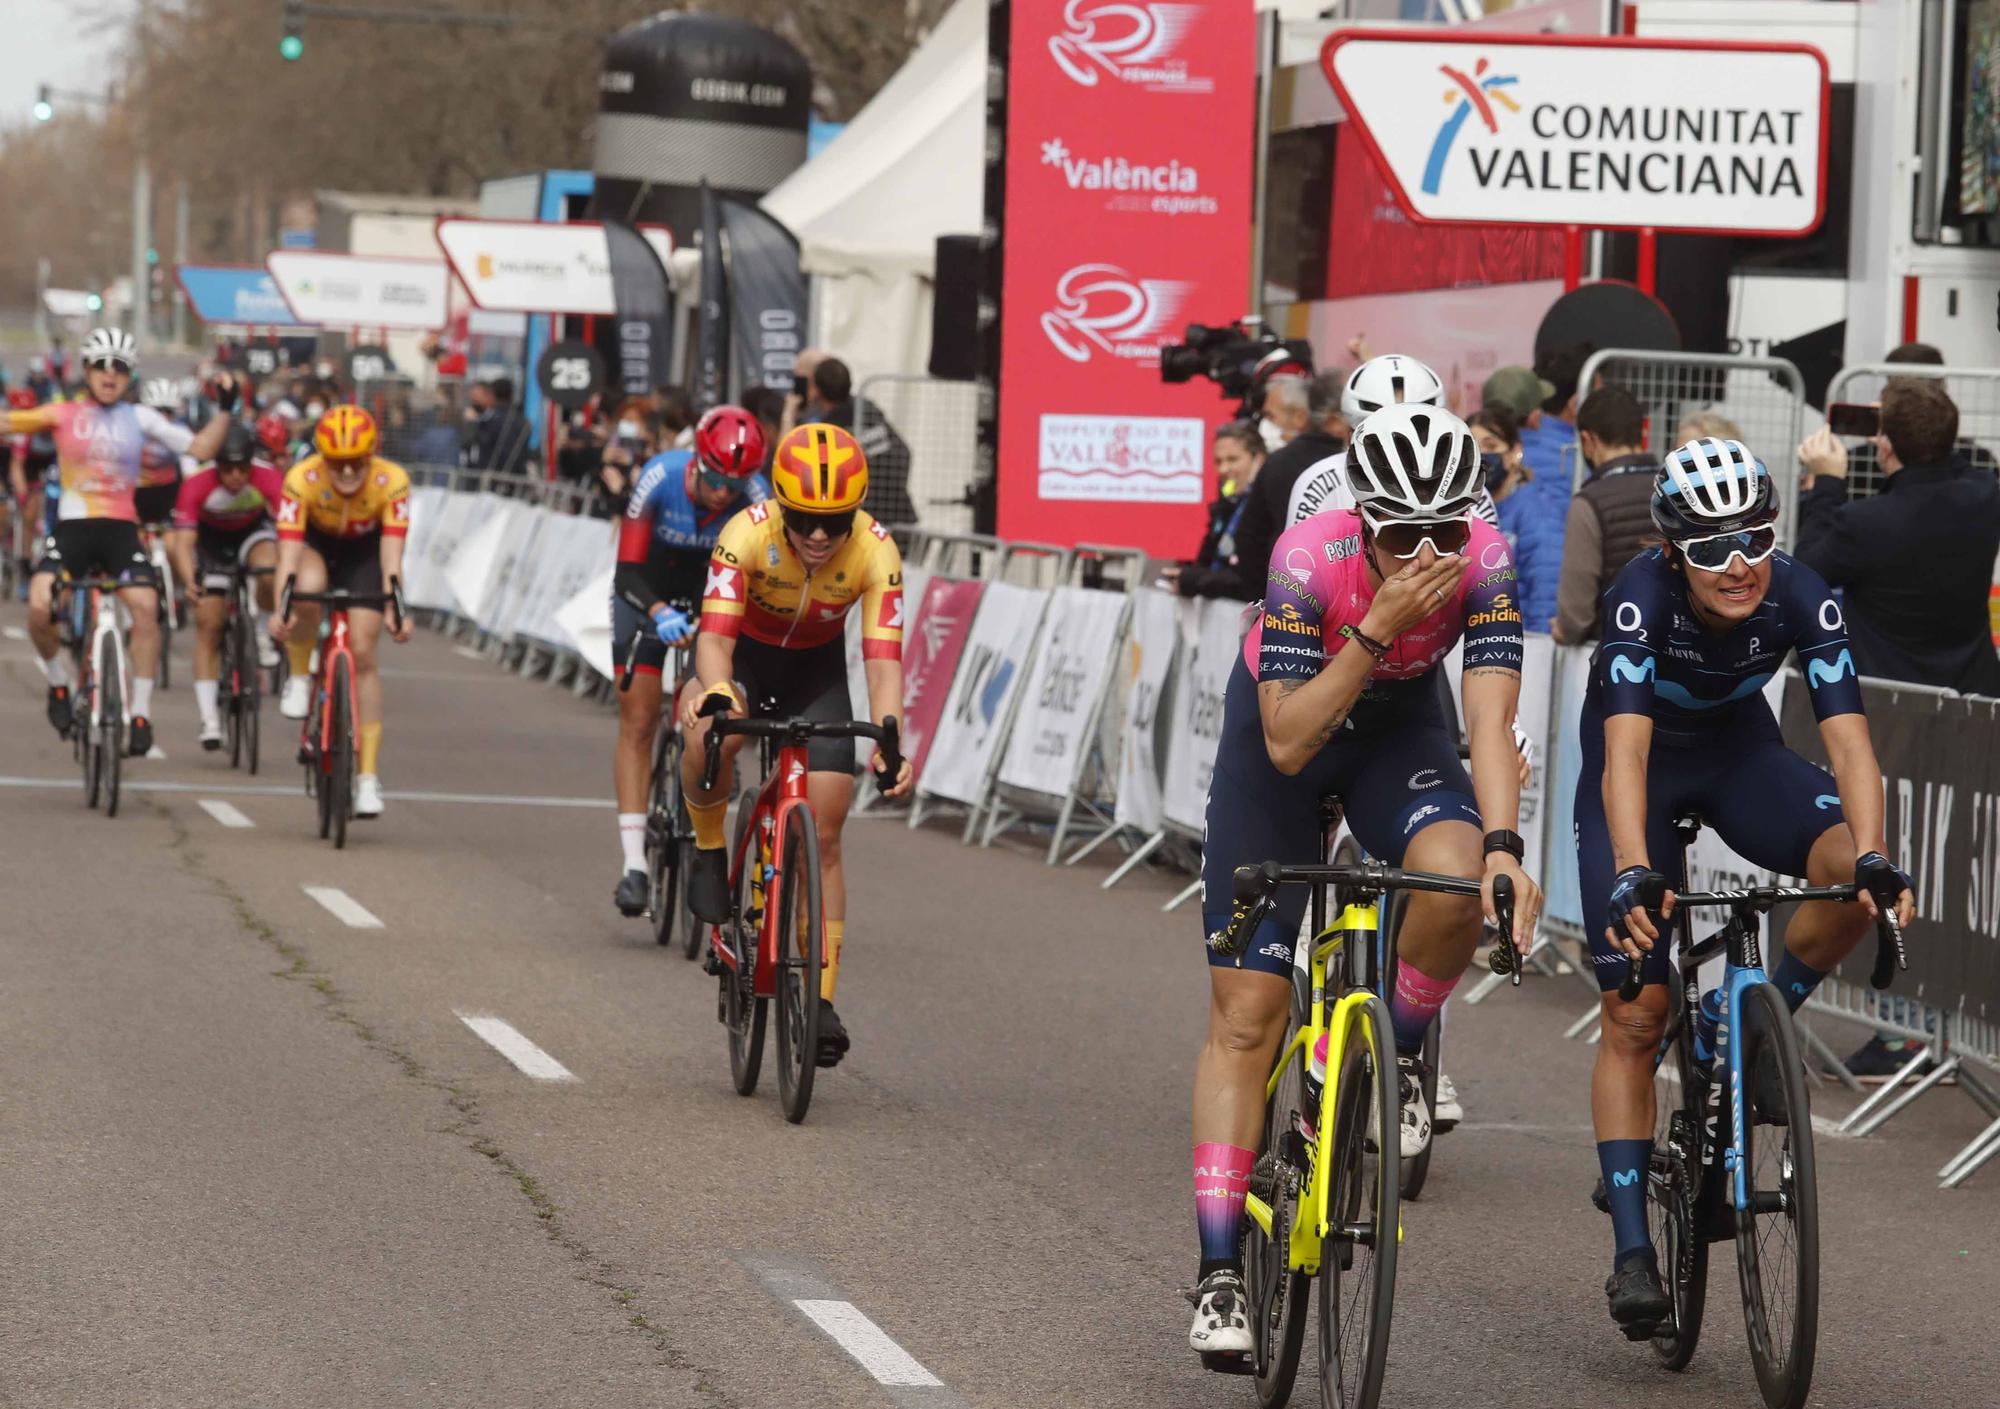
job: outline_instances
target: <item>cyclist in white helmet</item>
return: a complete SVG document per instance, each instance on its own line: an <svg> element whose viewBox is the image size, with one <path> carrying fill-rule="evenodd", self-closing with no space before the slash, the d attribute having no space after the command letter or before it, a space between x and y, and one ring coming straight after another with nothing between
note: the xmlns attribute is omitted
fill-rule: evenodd
<svg viewBox="0 0 2000 1409"><path fill-rule="evenodd" d="M130 614L132 659L130 749L143 756L152 746L150 707L160 644L156 583L140 541L135 503L144 445L155 442L176 455L213 456L229 425L229 412L223 408L197 433L127 399L137 364L137 347L129 333L104 326L88 334L81 351L86 394L78 400L7 412L4 430L13 435L52 433L56 444L61 490L56 522L30 580L28 628L48 686L48 717L59 733L68 734L72 713L68 660L61 655L51 608L57 572L102 573L121 580L119 596ZM226 406L233 405L238 392L233 376L218 385Z"/></svg>

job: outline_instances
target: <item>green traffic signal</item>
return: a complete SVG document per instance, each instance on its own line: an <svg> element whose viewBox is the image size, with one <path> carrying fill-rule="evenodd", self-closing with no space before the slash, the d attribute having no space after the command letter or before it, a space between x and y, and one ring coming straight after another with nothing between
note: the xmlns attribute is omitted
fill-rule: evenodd
<svg viewBox="0 0 2000 1409"><path fill-rule="evenodd" d="M103 306L103 300L100 295L93 293L86 296L86 308L93 313L101 310Z"/></svg>
<svg viewBox="0 0 2000 1409"><path fill-rule="evenodd" d="M47 122L52 119L54 110L52 104L46 99L40 99L33 106L33 115L37 122Z"/></svg>
<svg viewBox="0 0 2000 1409"><path fill-rule="evenodd" d="M280 57L287 61L296 61L302 58L304 46L302 36L295 34L286 34L281 39L279 46Z"/></svg>

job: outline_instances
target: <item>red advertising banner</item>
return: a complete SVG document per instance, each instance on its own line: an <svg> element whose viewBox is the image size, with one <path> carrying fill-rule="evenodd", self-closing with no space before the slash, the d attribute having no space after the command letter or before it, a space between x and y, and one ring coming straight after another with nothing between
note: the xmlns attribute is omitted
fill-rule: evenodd
<svg viewBox="0 0 2000 1409"><path fill-rule="evenodd" d="M913 630L904 642L904 713L901 742L903 752L912 762L913 776L920 777L946 703L961 653L969 633L984 584L980 582L934 577L928 581Z"/></svg>
<svg viewBox="0 0 2000 1409"><path fill-rule="evenodd" d="M1166 386L1159 378L1159 348L1181 340L1187 323L1224 324L1247 312L1254 119L1254 6L1238 0L1011 0L999 416L998 532L1004 537L1070 544L1086 541L1132 545L1166 557L1186 553L1201 534L1199 507L1213 491L1207 439L1229 410L1210 382Z"/></svg>

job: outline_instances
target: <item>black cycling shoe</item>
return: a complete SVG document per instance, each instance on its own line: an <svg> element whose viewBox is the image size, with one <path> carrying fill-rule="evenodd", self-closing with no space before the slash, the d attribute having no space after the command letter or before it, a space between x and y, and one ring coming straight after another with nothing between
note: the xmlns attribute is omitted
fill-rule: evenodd
<svg viewBox="0 0 2000 1409"><path fill-rule="evenodd" d="M689 911L704 923L721 924L729 919L730 903L726 849L718 847L712 850L696 847L687 880Z"/></svg>
<svg viewBox="0 0 2000 1409"><path fill-rule="evenodd" d="M1647 1340L1653 1336L1661 1322L1671 1316L1672 1304L1660 1280L1658 1271L1649 1257L1636 1257L1614 1271L1605 1284L1611 1317L1630 1340Z"/></svg>
<svg viewBox="0 0 2000 1409"><path fill-rule="evenodd" d="M149 753L153 745L153 729L149 718L142 716L135 716L130 722L128 752L133 757L143 757Z"/></svg>
<svg viewBox="0 0 2000 1409"><path fill-rule="evenodd" d="M822 1002L819 1019L817 1065L821 1068L831 1068L837 1066L850 1048L850 1039L844 1025L830 1003Z"/></svg>
<svg viewBox="0 0 2000 1409"><path fill-rule="evenodd" d="M645 913L649 900L650 882L645 872L636 869L626 871L617 884L614 896L616 907L623 916L636 917Z"/></svg>
<svg viewBox="0 0 2000 1409"><path fill-rule="evenodd" d="M1604 1178L1601 1173L1597 1179L1590 1197L1592 1205L1601 1213L1609 1215L1610 1211Z"/></svg>
<svg viewBox="0 0 2000 1409"><path fill-rule="evenodd" d="M47 717L60 736L67 739L73 720L73 710L69 688L65 686L49 686L47 693Z"/></svg>

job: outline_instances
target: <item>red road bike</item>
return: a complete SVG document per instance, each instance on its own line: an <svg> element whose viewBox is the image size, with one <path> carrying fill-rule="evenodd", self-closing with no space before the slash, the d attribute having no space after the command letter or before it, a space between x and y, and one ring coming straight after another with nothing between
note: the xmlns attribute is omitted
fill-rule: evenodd
<svg viewBox="0 0 2000 1409"><path fill-rule="evenodd" d="M704 791L712 791L721 773L721 739L732 734L761 740L764 781L752 802L741 808L731 852L731 920L713 928L711 970L720 975L718 1015L727 1028L733 1083L740 1096L754 1094L761 1068L768 1006L776 1000L780 1102L787 1121L802 1122L809 1106L817 1067L821 1000L819 978L824 965L824 923L816 819L807 797L808 745L813 738L869 738L878 742L890 780L900 771L898 723L892 715L879 726L861 721L815 721L803 719L713 718L705 756ZM729 701L717 698L703 708L711 716L727 713Z"/></svg>
<svg viewBox="0 0 2000 1409"><path fill-rule="evenodd" d="M337 849L344 848L348 822L352 819L357 754L356 733L358 710L348 615L352 608L389 610L392 624L399 629L404 615L399 583L392 579L389 593L359 594L338 590L319 593L296 591L288 583L280 607L281 618L289 622L294 604L322 603L327 611L327 635L321 643L311 705L302 730L299 759L305 770L306 793L318 801L319 836L331 836Z"/></svg>

